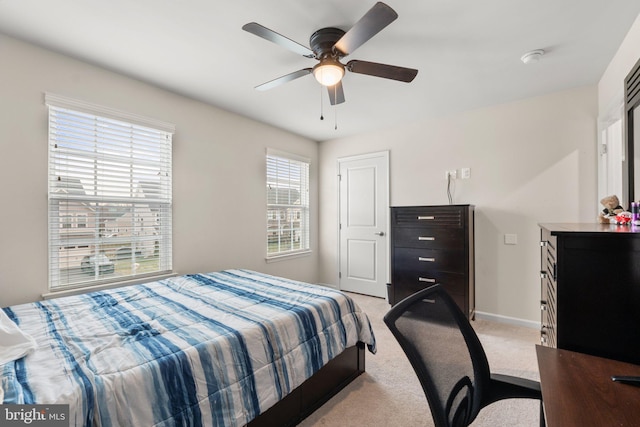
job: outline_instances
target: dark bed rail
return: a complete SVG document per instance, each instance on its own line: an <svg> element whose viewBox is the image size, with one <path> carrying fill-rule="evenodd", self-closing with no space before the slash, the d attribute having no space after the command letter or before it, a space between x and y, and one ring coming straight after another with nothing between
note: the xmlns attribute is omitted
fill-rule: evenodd
<svg viewBox="0 0 640 427"><path fill-rule="evenodd" d="M295 426L329 400L356 378L365 371L365 345L359 341L356 346L350 347L330 361L315 374L272 407L247 424L247 427Z"/></svg>

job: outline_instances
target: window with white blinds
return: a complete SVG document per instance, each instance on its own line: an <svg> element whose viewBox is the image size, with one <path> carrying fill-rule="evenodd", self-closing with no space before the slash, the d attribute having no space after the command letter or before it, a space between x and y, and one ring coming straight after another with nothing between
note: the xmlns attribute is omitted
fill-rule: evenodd
<svg viewBox="0 0 640 427"><path fill-rule="evenodd" d="M267 190L267 258L272 258L306 252L310 250L309 235L309 160L290 154L268 149L266 158L267 174L266 178Z"/></svg>
<svg viewBox="0 0 640 427"><path fill-rule="evenodd" d="M172 194L171 179L173 126L106 108L47 94L46 101L49 108L49 283L51 291L126 280L170 272L172 268Z"/></svg>

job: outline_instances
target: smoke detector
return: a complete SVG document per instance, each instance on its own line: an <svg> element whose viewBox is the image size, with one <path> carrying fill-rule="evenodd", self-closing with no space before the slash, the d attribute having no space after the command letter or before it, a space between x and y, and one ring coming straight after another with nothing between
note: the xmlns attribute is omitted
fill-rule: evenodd
<svg viewBox="0 0 640 427"><path fill-rule="evenodd" d="M541 49L536 49L538 50L533 50L526 53L521 57L521 61L525 64L537 63L545 52Z"/></svg>

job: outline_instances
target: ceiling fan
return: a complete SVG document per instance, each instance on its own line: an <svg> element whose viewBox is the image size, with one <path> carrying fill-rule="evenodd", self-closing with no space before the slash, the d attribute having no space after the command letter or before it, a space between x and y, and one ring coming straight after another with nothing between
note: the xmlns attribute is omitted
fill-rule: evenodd
<svg viewBox="0 0 640 427"><path fill-rule="evenodd" d="M317 81L328 88L329 97L332 105L343 103L345 99L341 80L346 71L405 82L412 82L419 70L402 67L358 60L351 60L345 64L340 63L342 58L352 53L393 21L399 17L391 7L379 1L350 29L346 32L340 29L331 27L319 29L312 34L309 42L311 49L257 23L253 22L244 25L242 29L276 44L302 56L320 61L314 67L302 69L267 82L256 87L257 90L267 90L312 73Z"/></svg>

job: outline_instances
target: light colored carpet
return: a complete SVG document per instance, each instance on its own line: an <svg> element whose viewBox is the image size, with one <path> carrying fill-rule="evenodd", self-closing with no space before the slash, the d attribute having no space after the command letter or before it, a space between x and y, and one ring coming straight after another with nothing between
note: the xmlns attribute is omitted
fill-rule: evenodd
<svg viewBox="0 0 640 427"><path fill-rule="evenodd" d="M354 426L397 427L414 427L433 426L426 398L409 362L382 319L390 307L385 300L357 294L349 294L369 316L377 339L377 354L366 353L366 371L343 390L301 423L301 427L343 427ZM485 349L492 372L519 376L535 380L539 379L535 349L535 344L539 342L539 332L533 329L476 319L472 323ZM525 399L511 399L494 403L481 411L473 426L478 427L518 427L539 426L539 402Z"/></svg>

